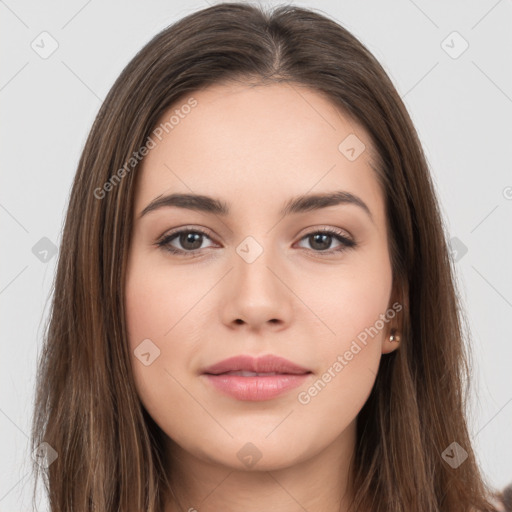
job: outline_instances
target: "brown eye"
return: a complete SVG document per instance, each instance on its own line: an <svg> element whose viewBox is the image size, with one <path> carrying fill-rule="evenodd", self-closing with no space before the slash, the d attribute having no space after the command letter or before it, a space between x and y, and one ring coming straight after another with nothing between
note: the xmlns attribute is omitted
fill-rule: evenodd
<svg viewBox="0 0 512 512"><path fill-rule="evenodd" d="M211 239L205 232L197 229L182 229L166 236L156 244L159 246L173 254L193 255L188 253L193 253L203 248L202 246L205 238Z"/></svg>
<svg viewBox="0 0 512 512"><path fill-rule="evenodd" d="M349 238L340 231L332 229L321 230L310 233L303 237L302 240L306 239L313 251L321 253L330 254L343 251L349 248L355 247L356 242ZM331 249L334 238L340 245L336 249Z"/></svg>
<svg viewBox="0 0 512 512"><path fill-rule="evenodd" d="M197 228L192 229L190 228L173 232L162 238L156 245L173 254L192 257L197 256L200 250L208 247L202 247L203 243L205 239L212 240L207 233ZM345 235L343 231L339 231L334 229L326 229L312 232L304 236L301 240L307 240L312 252L328 255L335 253L339 253L345 250L356 246L356 242ZM333 249L331 245L336 241L339 245Z"/></svg>
<svg viewBox="0 0 512 512"><path fill-rule="evenodd" d="M190 250L195 250L201 248L203 235L199 233L195 232L183 232L177 235L177 239L183 248Z"/></svg>

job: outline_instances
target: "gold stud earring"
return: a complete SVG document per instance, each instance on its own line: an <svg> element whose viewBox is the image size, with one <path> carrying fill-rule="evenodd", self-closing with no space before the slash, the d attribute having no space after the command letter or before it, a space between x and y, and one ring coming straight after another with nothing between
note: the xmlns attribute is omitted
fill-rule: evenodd
<svg viewBox="0 0 512 512"><path fill-rule="evenodd" d="M400 340L400 335L398 334L396 329L392 329L389 337L389 341L392 342L399 342Z"/></svg>

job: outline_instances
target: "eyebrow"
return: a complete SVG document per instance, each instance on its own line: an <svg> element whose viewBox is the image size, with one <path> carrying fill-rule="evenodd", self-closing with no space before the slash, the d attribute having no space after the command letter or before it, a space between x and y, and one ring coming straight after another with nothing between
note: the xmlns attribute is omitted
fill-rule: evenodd
<svg viewBox="0 0 512 512"><path fill-rule="evenodd" d="M292 198L286 202L280 212L281 217L287 216L291 214L295 214L318 210L324 208L341 204L349 204L354 205L364 210L373 222L373 217L369 208L361 198L347 191L337 191L332 193L322 193L305 195ZM159 196L149 203L139 215L139 219L150 212L163 207L176 207L218 215L224 217L229 215L230 210L228 204L218 199L204 195L176 193L164 196Z"/></svg>

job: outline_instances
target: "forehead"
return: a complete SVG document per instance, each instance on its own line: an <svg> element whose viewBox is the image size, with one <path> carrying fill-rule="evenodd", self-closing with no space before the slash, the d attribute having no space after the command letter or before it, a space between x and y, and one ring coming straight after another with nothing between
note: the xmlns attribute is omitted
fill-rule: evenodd
<svg viewBox="0 0 512 512"><path fill-rule="evenodd" d="M309 88L295 84L282 83L262 86L253 86L237 84L217 84L183 97L163 114L151 137L156 144L145 157L140 167L136 199L136 212L140 212L156 196L172 192L205 194L225 199L236 207L254 200L281 205L284 199L302 194L342 189L364 197L365 202L377 204L377 209L383 205L375 173L370 164L374 156L374 150L368 134L357 122L347 116L323 95ZM345 150L355 147L356 158Z"/></svg>

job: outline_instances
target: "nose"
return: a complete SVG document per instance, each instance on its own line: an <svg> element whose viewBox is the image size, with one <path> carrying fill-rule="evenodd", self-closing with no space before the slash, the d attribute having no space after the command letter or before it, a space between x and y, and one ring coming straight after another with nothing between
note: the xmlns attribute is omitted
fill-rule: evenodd
<svg viewBox="0 0 512 512"><path fill-rule="evenodd" d="M253 261L247 260L236 254L234 260L234 266L224 283L222 316L225 324L231 327L245 325L251 330L257 330L268 326L274 329L281 329L290 324L293 311L293 301L297 300L290 288L290 274L280 262L276 254L269 250L265 250Z"/></svg>

